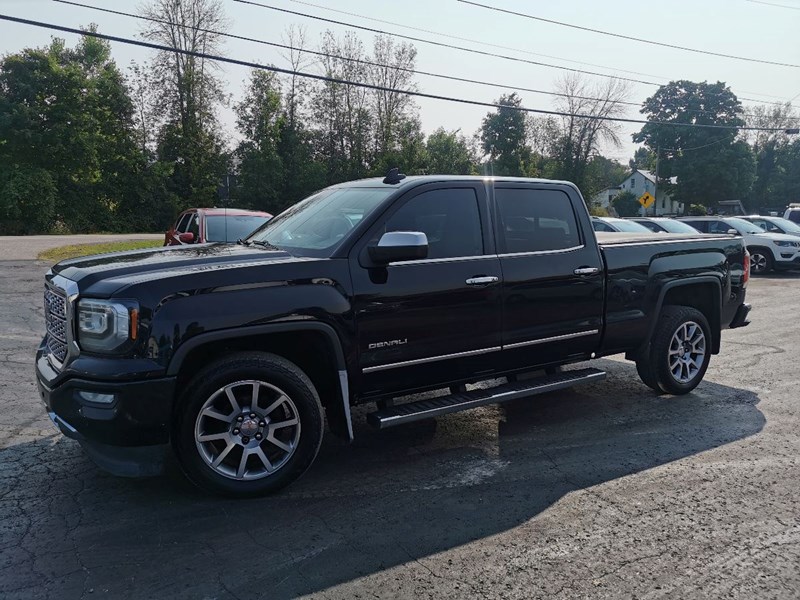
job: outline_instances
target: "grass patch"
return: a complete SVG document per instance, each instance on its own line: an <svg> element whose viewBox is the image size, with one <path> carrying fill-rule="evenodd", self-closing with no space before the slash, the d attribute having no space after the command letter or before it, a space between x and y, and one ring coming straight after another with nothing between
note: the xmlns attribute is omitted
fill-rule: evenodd
<svg viewBox="0 0 800 600"><path fill-rule="evenodd" d="M113 252L117 252L159 247L163 246L163 241L159 240L137 240L135 241L127 241L98 243L69 245L46 250L38 254L37 259L45 261L58 262L66 259L84 256Z"/></svg>

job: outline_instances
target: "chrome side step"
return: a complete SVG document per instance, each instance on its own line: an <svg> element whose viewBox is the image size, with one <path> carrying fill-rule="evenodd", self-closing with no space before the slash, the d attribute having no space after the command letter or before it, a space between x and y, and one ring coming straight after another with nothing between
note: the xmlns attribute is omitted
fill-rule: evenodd
<svg viewBox="0 0 800 600"><path fill-rule="evenodd" d="M419 420L431 418L454 412L456 412L567 388L580 384L603 380L607 377L605 372L594 368L584 368L505 384L487 389L480 389L387 407L368 414L367 419L370 424L379 429L383 429Z"/></svg>

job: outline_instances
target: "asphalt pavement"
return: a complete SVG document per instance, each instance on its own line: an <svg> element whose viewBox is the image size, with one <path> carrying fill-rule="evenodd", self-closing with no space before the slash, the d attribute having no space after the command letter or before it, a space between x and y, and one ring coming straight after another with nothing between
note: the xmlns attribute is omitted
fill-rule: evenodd
<svg viewBox="0 0 800 600"><path fill-rule="evenodd" d="M43 331L42 278L47 266L29 259L0 261L0 599L97 598L132 599L379 598L800 598L800 442L799 393L800 320L796 319L800 275L780 274L753 280L747 296L754 307L751 327L723 333L723 352L714 358L703 385L686 397L657 397L638 380L634 366L618 358L593 361L610 374L607 381L497 407L488 407L382 432L369 429L360 410L355 414L356 441L349 447L327 437L316 463L300 481L273 497L244 501L220 500L196 491L171 464L165 476L142 480L117 479L98 470L75 443L59 434L48 420L34 385L33 353ZM8 258L7 243L0 238L0 255Z"/></svg>
<svg viewBox="0 0 800 600"><path fill-rule="evenodd" d="M47 235L17 236L0 236L0 255L5 260L34 260L43 251L67 245L100 243L105 242L164 239L164 233L156 234L98 234L76 235Z"/></svg>

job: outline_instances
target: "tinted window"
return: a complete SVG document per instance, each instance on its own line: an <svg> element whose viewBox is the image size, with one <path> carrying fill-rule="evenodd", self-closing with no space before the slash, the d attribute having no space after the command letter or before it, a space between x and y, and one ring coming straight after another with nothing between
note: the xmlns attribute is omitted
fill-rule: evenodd
<svg viewBox="0 0 800 600"><path fill-rule="evenodd" d="M634 233L652 233L649 229L638 223L622 219L609 219L609 222L616 231Z"/></svg>
<svg viewBox="0 0 800 600"><path fill-rule="evenodd" d="M593 220L592 223L594 231L599 232L614 232L615 230L611 227L602 221L597 220Z"/></svg>
<svg viewBox="0 0 800 600"><path fill-rule="evenodd" d="M187 232L194 234L194 238L193 242L195 243L199 242L199 217L197 213L193 213L191 216L187 226Z"/></svg>
<svg viewBox="0 0 800 600"><path fill-rule="evenodd" d="M800 211L796 210L788 211L788 215L785 215L785 219L786 218L791 221L796 223L800 223Z"/></svg>
<svg viewBox="0 0 800 600"><path fill-rule="evenodd" d="M267 221L267 217L243 215L236 215L220 216L215 215L206 217L206 235L205 240L208 242L234 242L240 239L244 239Z"/></svg>
<svg viewBox="0 0 800 600"><path fill-rule="evenodd" d="M426 234L429 246L428 258L432 259L482 255L484 250L477 196L473 189L442 189L425 192L411 199L389 218L384 231L418 231Z"/></svg>
<svg viewBox="0 0 800 600"><path fill-rule="evenodd" d="M730 230L734 228L732 226L723 221L713 221L708 223L708 232L718 234L726 234Z"/></svg>
<svg viewBox="0 0 800 600"><path fill-rule="evenodd" d="M701 232L707 233L709 231L708 227L709 223L708 221L684 221L694 228Z"/></svg>
<svg viewBox="0 0 800 600"><path fill-rule="evenodd" d="M557 250L580 246L577 221L569 198L564 192L552 190L538 190L497 188L495 194L506 252L511 253Z"/></svg>
<svg viewBox="0 0 800 600"><path fill-rule="evenodd" d="M653 232L662 232L665 230L661 226L653 222L649 221L635 221Z"/></svg>
<svg viewBox="0 0 800 600"><path fill-rule="evenodd" d="M667 231L671 233L683 233L694 234L698 233L698 230L689 224L680 221L672 220L659 221L659 225Z"/></svg>
<svg viewBox="0 0 800 600"><path fill-rule="evenodd" d="M193 213L188 213L180 217L175 228L178 233L186 232L187 226L190 219Z"/></svg>

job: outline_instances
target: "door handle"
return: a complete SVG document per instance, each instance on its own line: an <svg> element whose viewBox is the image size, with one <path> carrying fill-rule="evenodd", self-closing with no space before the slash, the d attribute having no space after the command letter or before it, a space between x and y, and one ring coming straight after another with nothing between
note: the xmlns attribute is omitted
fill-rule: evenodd
<svg viewBox="0 0 800 600"><path fill-rule="evenodd" d="M583 268L578 268L574 270L574 274L581 276L594 275L600 272L600 269L597 267L581 267Z"/></svg>
<svg viewBox="0 0 800 600"><path fill-rule="evenodd" d="M499 281L499 277L495 276L478 276L466 279L465 284L473 286L482 286L489 285L495 283Z"/></svg>

